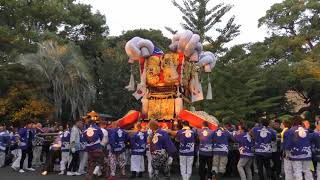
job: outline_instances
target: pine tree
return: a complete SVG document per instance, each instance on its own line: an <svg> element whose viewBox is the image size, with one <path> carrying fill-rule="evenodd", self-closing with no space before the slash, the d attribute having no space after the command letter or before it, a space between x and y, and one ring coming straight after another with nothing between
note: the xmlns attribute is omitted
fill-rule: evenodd
<svg viewBox="0 0 320 180"><path fill-rule="evenodd" d="M210 8L208 4L209 4L210 0L184 0L182 5L177 2L177 0L172 0L173 5L181 11L183 15L182 17L184 22L181 24L184 29L190 30L194 32L199 34L202 42L206 41L218 48L222 46L223 44L228 42L234 39L239 34L239 30L240 26L235 24L235 16L232 16L225 25L224 28L219 28L216 26L222 22L222 17L232 9L232 5L226 5L222 3L216 5ZM218 37L213 37L208 34L213 28L218 34ZM175 32L172 28L166 27L167 30L173 33Z"/></svg>

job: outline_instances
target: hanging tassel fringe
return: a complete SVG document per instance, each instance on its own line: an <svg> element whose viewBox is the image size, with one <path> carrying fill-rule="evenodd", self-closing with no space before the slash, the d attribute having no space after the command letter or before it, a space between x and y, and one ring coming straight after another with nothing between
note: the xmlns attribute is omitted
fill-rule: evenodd
<svg viewBox="0 0 320 180"><path fill-rule="evenodd" d="M211 82L209 82L208 85L208 87L206 99L208 100L212 100L212 89Z"/></svg>
<svg viewBox="0 0 320 180"><path fill-rule="evenodd" d="M128 91L135 91L135 82L132 68L131 66L131 73L130 78L129 85L125 87Z"/></svg>
<svg viewBox="0 0 320 180"><path fill-rule="evenodd" d="M208 73L208 86L206 99L208 100L212 100L213 95L212 94L212 88L209 75Z"/></svg>

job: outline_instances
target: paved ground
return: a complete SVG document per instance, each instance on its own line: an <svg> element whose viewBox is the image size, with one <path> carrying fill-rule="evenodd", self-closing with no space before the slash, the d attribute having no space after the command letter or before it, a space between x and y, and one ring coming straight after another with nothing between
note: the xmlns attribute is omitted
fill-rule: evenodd
<svg viewBox="0 0 320 180"><path fill-rule="evenodd" d="M21 174L12 170L12 169L7 167L5 168L0 168L0 179L3 180L82 180L85 178L82 176L78 177L62 176L57 175L53 173L46 176L42 176L41 177L40 172L28 172ZM174 174L171 179L174 180L181 180L181 177L177 175L179 174ZM224 178L221 180L238 180L241 178ZM190 179L193 180L199 180L198 176L194 173L194 176ZM136 179L139 180L146 180L149 178L142 178L140 179ZM121 180L130 179L128 178L122 178ZM144 177L147 177L147 174L144 174ZM104 178L97 178L95 179L100 179L102 180Z"/></svg>

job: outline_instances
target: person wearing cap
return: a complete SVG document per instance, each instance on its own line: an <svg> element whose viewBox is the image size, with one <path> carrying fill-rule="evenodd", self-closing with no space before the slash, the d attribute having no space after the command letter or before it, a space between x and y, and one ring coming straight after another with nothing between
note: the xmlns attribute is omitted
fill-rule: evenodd
<svg viewBox="0 0 320 180"><path fill-rule="evenodd" d="M148 142L150 145L150 149L152 160L151 164L153 169L152 174L152 179L158 180L159 178L159 173L162 171L166 179L170 179L170 166L172 163L173 158L172 157L176 151L176 148L170 138L169 134L165 131L159 128L158 122L152 120L149 122L149 126L152 132L148 140Z"/></svg>
<svg viewBox="0 0 320 180"><path fill-rule="evenodd" d="M182 180L189 180L192 174L192 169L194 158L195 150L196 132L190 129L188 121L183 121L182 124L182 129L178 131L176 137L176 141L180 143L179 148L180 171L182 176Z"/></svg>
<svg viewBox="0 0 320 180"><path fill-rule="evenodd" d="M140 177L141 179L142 175L142 174L145 170L144 160L144 156L146 153L147 136L147 132L144 132L142 131L142 127L140 123L138 123L135 125L135 129L138 131L134 133L130 140L131 150L131 170L132 174L131 178Z"/></svg>

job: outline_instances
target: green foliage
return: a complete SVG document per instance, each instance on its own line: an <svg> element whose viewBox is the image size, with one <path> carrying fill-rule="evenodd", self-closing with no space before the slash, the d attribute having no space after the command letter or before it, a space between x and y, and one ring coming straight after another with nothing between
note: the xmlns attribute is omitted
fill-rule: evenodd
<svg viewBox="0 0 320 180"><path fill-rule="evenodd" d="M54 103L55 113L55 119L60 120L63 113L69 114L65 120L73 119L74 120L84 115L88 112L88 107L92 101L94 96L95 90L92 77L87 63L83 57L79 48L72 44L63 45L59 45L55 42L51 41L46 41L39 45L38 52L31 54L27 54L20 56L18 62L27 67L39 71L40 75L44 77L49 86L47 93L50 98Z"/></svg>
<svg viewBox="0 0 320 180"><path fill-rule="evenodd" d="M100 83L101 87L100 93L98 94L98 98L94 107L97 111L106 112L116 117L126 114L129 110L134 109L139 109L139 103L131 94L134 92L128 92L125 88L129 81L130 75L130 66L128 63L128 59L124 50L124 48L126 41L122 40L117 40L109 39L108 42L115 43L115 45L109 47L103 52L102 59L104 59L104 63L99 66L98 72L101 79ZM135 78L139 77L137 72ZM139 69L136 66L135 69Z"/></svg>
<svg viewBox="0 0 320 180"><path fill-rule="evenodd" d="M215 96L213 101L207 101L203 104L199 104L200 108L204 108L215 113L219 117L229 119L237 119L256 120L267 112L267 114L300 114L306 111L310 111L312 115L312 119L319 110L319 83L320 79L319 48L319 22L320 2L312 0L307 1L291 0L286 0L281 3L273 5L259 21L259 26L267 26L272 35L264 40L264 42L244 45L239 45L232 48L219 60L218 64L213 73L211 79L213 79ZM293 112L292 105L287 103L286 94L289 90L294 91L304 99L309 106L300 109L299 112Z"/></svg>
<svg viewBox="0 0 320 180"><path fill-rule="evenodd" d="M284 91L279 88L272 92L272 84L270 87L269 78L269 74L271 70L261 66L259 61L258 61L260 53L256 54L260 50L260 46L248 46L240 45L234 47L222 57L216 66L210 78L213 84L214 99L195 104L198 109L202 109L217 116L219 119L230 120L245 120L256 121L266 112L270 113L279 112L283 104L285 104ZM204 85L208 79L203 79ZM277 83L281 84L282 80Z"/></svg>
<svg viewBox="0 0 320 180"><path fill-rule="evenodd" d="M298 93L305 101L309 106L300 109L298 113L300 114L304 111L308 111L311 112L313 120L319 109L320 101L319 86L320 78L319 74L320 70L319 57L320 23L319 19L320 15L320 2L315 0L302 1L296 0L286 0L281 3L273 5L266 15L259 20L259 25L266 25L274 35L265 41L265 46L267 47L267 51L265 51L265 58L263 63L272 66L278 66L284 63L289 67L288 73L282 74L282 78L286 79L287 90L292 90Z"/></svg>
<svg viewBox="0 0 320 180"><path fill-rule="evenodd" d="M87 110L92 97L94 86L92 82L98 82L99 77L95 76L91 71L95 72L97 58L105 46L103 44L109 30L106 24L105 16L98 12L92 13L91 6L79 3L74 0L51 1L35 0L30 1L22 0L9 1L5 0L0 0L0 66L9 68L0 73L5 75L0 82L0 94L3 95L11 88L16 86L16 83L22 83L29 84L33 77L27 77L35 74L37 79L41 79L41 86L45 86L41 92L55 108L55 120L60 120L61 116L65 120L74 119L84 114ZM25 71L25 67L14 68L8 66L8 62L12 63L22 53L20 61L29 67L36 67L41 71L33 72L28 71L26 78L20 79L16 82L19 75L18 71ZM49 52L43 49L38 50L39 44L43 45L44 40L45 44L53 52ZM61 73L63 67L69 73L64 73L55 75L55 73ZM72 45L66 46L64 44L77 44L81 49ZM47 43L52 40L59 43ZM60 64L56 62L60 60L64 60ZM51 77L61 78L63 79L57 79Z"/></svg>
<svg viewBox="0 0 320 180"><path fill-rule="evenodd" d="M130 30L123 33L119 38L120 39L124 41L128 41L134 37L137 36L139 37L148 39L152 41L156 47L157 47L165 51L169 50L168 47L168 46L171 42L171 40L164 36L160 30L148 29L150 30L144 29L137 29L135 30Z"/></svg>
<svg viewBox="0 0 320 180"><path fill-rule="evenodd" d="M7 93L4 97L0 98L0 115L2 118L1 120L4 122L17 122L33 120L40 121L46 119L50 115L52 111L52 107L48 100L44 97L38 97L31 93L37 92L37 90L33 89L28 85L19 85L15 86L11 86Z"/></svg>
<svg viewBox="0 0 320 180"><path fill-rule="evenodd" d="M105 17L99 13L91 14L91 6L77 3L73 0L50 1L36 0L29 1L23 0L16 0L12 1L4 0L0 0L0 49L1 61L7 61L21 53L37 52L37 43L47 39L66 40L70 40L75 42L80 45L89 55L97 47L94 42L99 41L108 34L108 28L105 24Z"/></svg>
<svg viewBox="0 0 320 180"><path fill-rule="evenodd" d="M42 78L38 76L34 72L27 70L22 66L18 64L6 64L0 66L0 85L1 89L0 94L0 110L1 124L2 122L6 123L18 121L37 120L42 120L50 115L53 109L51 104L49 100L42 92L46 90L48 87L46 83L42 81Z"/></svg>
<svg viewBox="0 0 320 180"><path fill-rule="evenodd" d="M173 5L179 9L183 15L182 17L184 21L181 25L185 29L190 30L194 32L199 34L202 42L207 41L212 45L210 50L214 52L225 50L227 50L222 48L224 44L231 41L239 34L239 30L240 26L235 24L235 16L231 17L224 26L223 28L219 28L216 26L222 26L221 23L224 16L231 10L232 6L230 5L226 5L222 3L216 5L212 7L208 7L210 0L184 0L182 5L177 2L177 0L172 0ZM213 28L218 35L217 37L212 37L209 33ZM171 32L176 32L169 27L165 28Z"/></svg>

